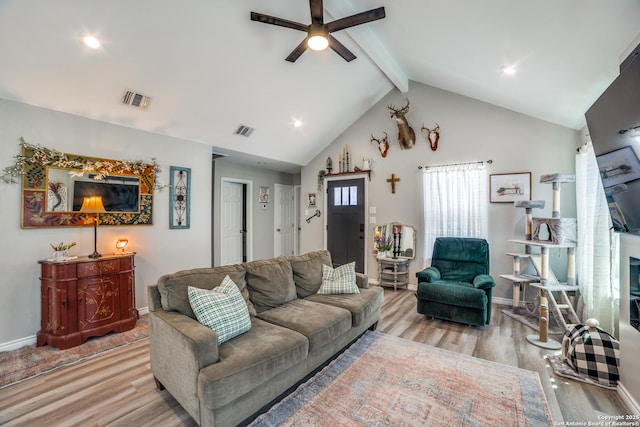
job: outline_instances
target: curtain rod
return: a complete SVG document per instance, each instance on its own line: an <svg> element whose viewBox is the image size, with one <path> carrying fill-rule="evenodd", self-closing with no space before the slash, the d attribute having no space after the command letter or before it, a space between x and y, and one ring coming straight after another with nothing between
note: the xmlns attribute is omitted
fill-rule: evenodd
<svg viewBox="0 0 640 427"><path fill-rule="evenodd" d="M471 162L461 163L457 163L441 165L430 166L426 165L424 166L420 165L419 164L418 169L428 169L432 167L437 167L456 166L460 165L477 164L485 164L483 163L492 164L494 160L488 159L490 160L483 161Z"/></svg>

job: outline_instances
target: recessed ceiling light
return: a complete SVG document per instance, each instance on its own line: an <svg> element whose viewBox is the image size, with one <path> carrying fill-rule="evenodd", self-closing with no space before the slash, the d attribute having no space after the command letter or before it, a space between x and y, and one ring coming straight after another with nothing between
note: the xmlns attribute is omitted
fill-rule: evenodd
<svg viewBox="0 0 640 427"><path fill-rule="evenodd" d="M100 41L96 38L92 36L85 36L83 39L84 44L88 47L92 49L98 49L100 46Z"/></svg>
<svg viewBox="0 0 640 427"><path fill-rule="evenodd" d="M260 161L256 163L259 164L257 165L263 166L267 164L267 163L263 161Z"/></svg>
<svg viewBox="0 0 640 427"><path fill-rule="evenodd" d="M294 119L293 126L297 128L297 127L301 127L303 123L302 122L301 120L297 119L295 121Z"/></svg>
<svg viewBox="0 0 640 427"><path fill-rule="evenodd" d="M500 68L502 74L507 75L514 75L516 74L516 70L514 66L509 66L505 65Z"/></svg>

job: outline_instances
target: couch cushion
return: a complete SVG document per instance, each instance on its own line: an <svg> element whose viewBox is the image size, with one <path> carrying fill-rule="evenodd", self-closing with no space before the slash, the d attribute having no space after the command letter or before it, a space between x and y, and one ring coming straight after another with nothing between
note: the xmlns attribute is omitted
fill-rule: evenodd
<svg viewBox="0 0 640 427"><path fill-rule="evenodd" d="M351 313L345 309L314 302L304 299L297 299L286 304L267 311L258 313L258 317L266 321L294 330L306 336L309 341L309 353L325 345L350 330L352 324Z"/></svg>
<svg viewBox="0 0 640 427"><path fill-rule="evenodd" d="M355 261L347 264L334 268L327 265L323 265L322 270L322 284L317 294L356 294L360 292L356 284Z"/></svg>
<svg viewBox="0 0 640 427"><path fill-rule="evenodd" d="M373 287L366 289L361 289L359 294L350 294L328 295L317 294L307 297L306 300L320 303L343 308L351 312L353 327L359 327L366 318L372 313L380 309L383 301L383 289L379 287Z"/></svg>
<svg viewBox="0 0 640 427"><path fill-rule="evenodd" d="M417 296L419 300L424 300L437 302L454 306L482 309L486 307L488 298L484 290L477 289L469 283L452 282L444 281L437 281L433 283L419 282L418 287Z"/></svg>
<svg viewBox="0 0 640 427"><path fill-rule="evenodd" d="M217 341L219 345L249 330L251 326L251 321L246 304L238 288L230 278L226 276L221 285L211 290L202 289L189 286L188 291L189 302L199 322L215 331L217 335Z"/></svg>
<svg viewBox="0 0 640 427"><path fill-rule="evenodd" d="M322 284L322 265L332 266L331 254L326 250L318 250L320 251L311 252L301 255L288 257L292 267L294 280L298 297L303 298L316 293Z"/></svg>
<svg viewBox="0 0 640 427"><path fill-rule="evenodd" d="M286 257L279 257L271 259L255 261L244 264L246 271L246 280L249 291L250 298L254 305L257 313L282 305L297 298L296 290L293 278L292 268L290 263Z"/></svg>
<svg viewBox="0 0 640 427"><path fill-rule="evenodd" d="M159 278L157 283L161 298L162 308L167 311L176 311L195 319L197 319L191 307L188 299L187 290L188 286L205 289L212 289L218 286L227 275L239 288L247 305L250 315L255 315L256 311L253 305L249 299L249 292L247 289L245 278L245 268L241 265L230 265L211 268L202 268L180 271L175 273L162 276Z"/></svg>
<svg viewBox="0 0 640 427"><path fill-rule="evenodd" d="M257 318L252 318L252 326L249 331L219 346L220 361L200 370L198 378L198 393L201 401L211 408L218 408L253 390L256 386L267 382L279 374L288 370L300 363L305 363L308 352L308 340L302 335L296 332L264 321ZM274 396L281 393L277 391Z"/></svg>

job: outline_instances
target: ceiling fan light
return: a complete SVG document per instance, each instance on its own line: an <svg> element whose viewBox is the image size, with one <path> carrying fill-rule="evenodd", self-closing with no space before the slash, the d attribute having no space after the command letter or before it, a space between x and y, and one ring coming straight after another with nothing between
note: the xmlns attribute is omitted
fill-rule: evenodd
<svg viewBox="0 0 640 427"><path fill-rule="evenodd" d="M325 50L328 46L328 41L327 37L323 34L316 34L311 36L310 36L307 42L308 47L313 50L318 51Z"/></svg>

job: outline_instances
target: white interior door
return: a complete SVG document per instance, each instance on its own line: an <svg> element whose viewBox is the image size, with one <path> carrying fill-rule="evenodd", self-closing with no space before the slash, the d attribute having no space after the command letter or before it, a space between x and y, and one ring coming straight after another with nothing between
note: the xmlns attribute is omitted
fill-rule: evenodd
<svg viewBox="0 0 640 427"><path fill-rule="evenodd" d="M243 262L243 239L245 231L243 228L243 219L244 185L240 183L224 181L222 182L221 233L221 265L239 264Z"/></svg>
<svg viewBox="0 0 640 427"><path fill-rule="evenodd" d="M274 222L275 229L274 240L275 244L274 251L274 256L289 256L295 254L295 247L294 243L295 235L295 231L294 187L287 185L275 184L274 193L275 206L274 209Z"/></svg>

